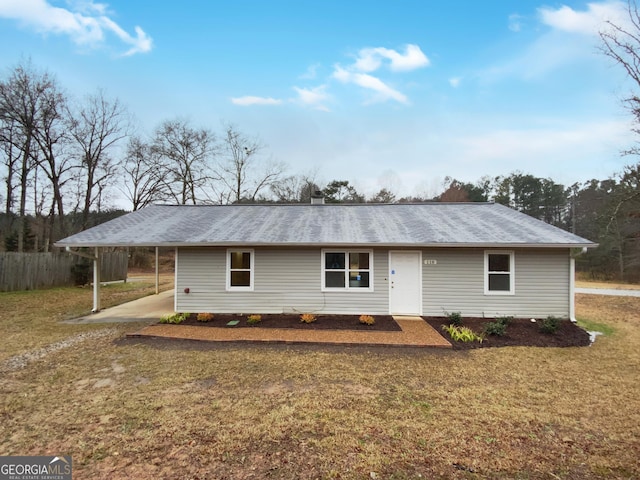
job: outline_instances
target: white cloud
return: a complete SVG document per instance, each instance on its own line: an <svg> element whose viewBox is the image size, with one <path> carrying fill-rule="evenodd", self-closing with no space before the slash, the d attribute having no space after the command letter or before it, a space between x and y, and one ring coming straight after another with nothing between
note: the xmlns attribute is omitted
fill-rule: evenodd
<svg viewBox="0 0 640 480"><path fill-rule="evenodd" d="M599 42L598 34L607 29L607 22L611 22L624 28L629 26L630 21L626 3L618 0L607 0L603 1L587 3L583 10L577 10L564 5L557 8L543 7L537 10L539 23L548 27L518 55L485 69L477 74L480 80L486 82L502 81L507 78L520 78L526 81L542 78L561 69L580 64L593 66L600 61L604 62L604 56L599 57L594 54Z"/></svg>
<svg viewBox="0 0 640 480"><path fill-rule="evenodd" d="M449 83L451 87L456 88L460 85L462 79L459 77L453 77L449 79Z"/></svg>
<svg viewBox="0 0 640 480"><path fill-rule="evenodd" d="M523 17L521 15L517 14L510 14L508 20L508 29L514 32L520 32L522 28L522 23L521 21Z"/></svg>
<svg viewBox="0 0 640 480"><path fill-rule="evenodd" d="M70 5L73 10L79 13L87 14L91 15L92 14L107 15L108 8L107 4L100 3L96 3L91 0L67 0L66 3Z"/></svg>
<svg viewBox="0 0 640 480"><path fill-rule="evenodd" d="M298 94L298 101L305 105L311 106L316 109L324 111L329 111L325 104L330 99L330 95L326 91L326 85L322 85L317 87L309 89L310 88L305 88L293 87Z"/></svg>
<svg viewBox="0 0 640 480"><path fill-rule="evenodd" d="M149 52L152 48L152 39L138 26L133 27L136 33L135 38L125 31L118 25L107 17L101 17L104 24L125 43L131 45L130 49L126 51L123 55L128 56L138 53L142 53Z"/></svg>
<svg viewBox="0 0 640 480"><path fill-rule="evenodd" d="M30 27L43 34L51 33L68 35L74 43L84 46L96 47L104 43L106 33L115 34L121 41L130 47L123 55L127 56L139 53L145 53L151 51L153 43L151 38L138 26L134 27L135 35L128 33L106 15L107 9L106 5L89 1L82 1L73 3L69 9L51 5L45 0L0 0L0 17L16 20L26 26Z"/></svg>
<svg viewBox="0 0 640 480"><path fill-rule="evenodd" d="M557 30L572 33L576 33L586 35L597 35L605 26L605 22L610 21L618 25L625 25L629 22L626 4L619 1L607 1L599 3L588 3L586 11L577 11L565 5L557 9L547 7L539 8L538 12L543 23Z"/></svg>
<svg viewBox="0 0 640 480"><path fill-rule="evenodd" d="M345 84L354 84L371 91L376 94L365 103L382 102L392 100L405 104L409 103L406 95L390 86L379 78L370 74L385 65L393 72L405 72L428 66L430 62L418 45L409 44L404 47L404 53L395 50L382 47L360 49L354 63L344 68L337 63L334 67L333 78Z"/></svg>
<svg viewBox="0 0 640 480"><path fill-rule="evenodd" d="M384 65L392 72L405 72L428 66L430 62L417 45L407 44L402 52L381 47L375 48L365 48L360 50L354 63L344 68L337 63L330 78L337 80L342 83L356 85L374 93L365 103L385 102L391 100L405 104L409 103L407 96L376 76L368 74L378 69ZM324 111L330 111L326 104L332 97L327 91L329 86L325 84L315 88L293 86L298 98L290 98L284 101ZM278 99L247 96L230 99L234 104L243 106L254 105L276 105L284 102ZM298 79L311 80L316 79L320 64L312 64L307 68L306 72L299 76Z"/></svg>
<svg viewBox="0 0 640 480"><path fill-rule="evenodd" d="M409 44L405 46L405 53L400 53L394 50L381 47L377 48L366 48L359 51L357 59L353 66L354 69L363 72L372 72L378 69L382 64L383 59L390 60L389 68L393 71L409 71L428 66L430 61L417 45Z"/></svg>
<svg viewBox="0 0 640 480"><path fill-rule="evenodd" d="M311 80L316 78L318 69L320 68L320 64L313 64L312 66L311 64L303 74L298 77L301 79L311 79Z"/></svg>
<svg viewBox="0 0 640 480"><path fill-rule="evenodd" d="M236 105L242 106L261 105L280 105L282 102L282 100L269 97L245 96L241 97L231 98L231 102Z"/></svg>
<svg viewBox="0 0 640 480"><path fill-rule="evenodd" d="M599 3L588 3L584 11L578 11L566 6L555 9L547 7L538 9L540 23L550 28L543 32L515 56L503 60L478 73L478 78L485 82L501 81L508 78L519 78L527 81L543 78L556 71L580 64L594 66L600 61L605 62L604 56L594 55L599 42L598 33L606 29L606 20L625 27L629 21L625 5L617 1Z"/></svg>
<svg viewBox="0 0 640 480"><path fill-rule="evenodd" d="M352 83L375 92L376 96L371 100L375 102L379 101L394 100L404 104L408 103L408 99L405 95L389 86L378 78L364 73L351 72L342 68L336 64L333 77L343 83Z"/></svg>

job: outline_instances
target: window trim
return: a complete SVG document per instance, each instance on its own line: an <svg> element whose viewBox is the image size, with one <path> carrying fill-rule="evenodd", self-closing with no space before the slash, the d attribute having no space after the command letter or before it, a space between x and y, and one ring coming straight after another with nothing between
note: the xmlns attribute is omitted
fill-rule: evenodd
<svg viewBox="0 0 640 480"><path fill-rule="evenodd" d="M484 295L515 295L515 254L513 250L485 250L484 255ZM489 255L509 255L509 272L489 272ZM491 274L500 274L509 275L509 290L489 290L489 278Z"/></svg>
<svg viewBox="0 0 640 480"><path fill-rule="evenodd" d="M254 291L255 253L254 249L238 248L230 248L226 250L226 291ZM238 252L250 254L250 269L249 267L250 277L249 286L231 286L231 254ZM245 269L233 269L233 271L248 271Z"/></svg>
<svg viewBox="0 0 640 480"><path fill-rule="evenodd" d="M373 266L374 256L372 249L361 249L327 248L321 250L321 291L326 292L374 292L374 264ZM326 253L345 253L345 287L326 287L326 278L325 257ZM349 286L349 272L352 271L349 267L349 254L353 253L366 253L369 257L369 269L357 269L361 271L368 271L369 275L369 287L353 287ZM329 271L334 271L336 270L329 269Z"/></svg>

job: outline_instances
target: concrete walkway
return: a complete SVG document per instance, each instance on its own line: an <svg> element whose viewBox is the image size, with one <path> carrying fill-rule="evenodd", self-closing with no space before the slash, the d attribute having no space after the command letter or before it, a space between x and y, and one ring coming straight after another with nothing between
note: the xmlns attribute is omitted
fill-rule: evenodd
<svg viewBox="0 0 640 480"><path fill-rule="evenodd" d="M252 327L208 327L200 326L156 324L150 325L135 333L127 336L134 337L155 337L220 342L247 342L306 343L344 345L380 345L451 348L451 344L425 321L420 317L393 317L400 327L401 331L326 330L283 329ZM170 290L106 309L97 313L63 322L77 324L119 323L147 321L153 324L165 314L174 313L174 291Z"/></svg>
<svg viewBox="0 0 640 480"><path fill-rule="evenodd" d="M169 290L156 295L150 295L146 297L102 310L99 312L75 319L67 320L61 323L80 324L107 323L121 323L147 321L156 321L166 314L174 313L174 290Z"/></svg>

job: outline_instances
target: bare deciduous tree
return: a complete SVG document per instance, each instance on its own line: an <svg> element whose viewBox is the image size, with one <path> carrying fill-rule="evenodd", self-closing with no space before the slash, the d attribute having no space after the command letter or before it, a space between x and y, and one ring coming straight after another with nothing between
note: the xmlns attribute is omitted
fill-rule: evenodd
<svg viewBox="0 0 640 480"><path fill-rule="evenodd" d="M72 175L77 166L73 164L69 149L69 134L65 123L66 99L55 81L51 81L49 88L43 93L43 100L34 137L39 149L40 158L37 165L49 180L52 191L51 207L49 213L49 230L45 238L45 250L55 234L56 214L59 221L61 235L67 233L64 224L64 209L63 189L68 182L73 179Z"/></svg>
<svg viewBox="0 0 640 480"><path fill-rule="evenodd" d="M74 142L73 150L80 160L79 182L82 187L80 192L82 196L80 200L82 215L82 230L87 228L90 209L100 206L105 189L115 180L120 161L114 157L112 152L119 142L129 134L129 119L126 110L117 99L113 100L106 98L103 91L99 90L96 94L87 96L82 105L74 112L68 109L69 132Z"/></svg>
<svg viewBox="0 0 640 480"><path fill-rule="evenodd" d="M270 189L272 193L275 197L277 202L282 203L310 203L311 197L315 192L321 190L311 175L294 175L281 178L280 180L272 182Z"/></svg>
<svg viewBox="0 0 640 480"><path fill-rule="evenodd" d="M9 214L13 213L15 201L15 191L17 186L14 182L14 178L19 172L20 151L18 147L19 142L18 138L20 134L19 128L14 121L10 121L4 122L0 122L0 153L3 159L3 164L6 168L4 180L5 184L5 213Z"/></svg>
<svg viewBox="0 0 640 480"><path fill-rule="evenodd" d="M9 150L19 157L11 159L12 169L6 173L11 177L17 175L19 182L17 186L19 190L18 217L18 251L23 251L23 244L24 224L30 175L37 166L40 159L40 154L38 146L38 137L43 125L49 118L51 98L57 95L57 86L55 80L47 73L41 73L34 69L30 62L26 61L12 69L6 81L0 83L0 118L5 134L2 139L5 151ZM12 191L7 201L13 205L14 188L8 186Z"/></svg>
<svg viewBox="0 0 640 480"><path fill-rule="evenodd" d="M635 0L627 0L627 22L622 21L618 24L607 20L605 27L600 32L600 37L602 41L601 50L604 54L612 59L623 68L636 89L640 89L640 14ZM637 125L633 130L636 133L640 134L640 95L636 90L623 99L623 103L633 116ZM623 152L627 154L639 154L640 149L637 145Z"/></svg>
<svg viewBox="0 0 640 480"><path fill-rule="evenodd" d="M224 186L220 196L223 203L236 203L244 201L255 202L261 192L269 188L280 180L285 168L283 164L270 160L262 160L261 156L264 146L258 139L249 137L241 132L233 125L227 123L223 140L222 159L217 168L218 178Z"/></svg>
<svg viewBox="0 0 640 480"><path fill-rule="evenodd" d="M160 168L160 163L157 158L154 158L152 146L148 144L138 137L132 137L129 141L127 148L125 160L123 167L124 171L124 189L122 190L125 195L131 202L134 211L149 205L155 202L166 200L169 196L168 188L163 180L164 175Z"/></svg>
<svg viewBox="0 0 640 480"><path fill-rule="evenodd" d="M179 204L196 203L207 199L209 195L206 191L213 179L212 162L216 151L215 136L210 130L192 127L187 120L177 119L164 121L155 131L151 152L158 161L158 167L162 175L162 180L170 196Z"/></svg>
<svg viewBox="0 0 640 480"><path fill-rule="evenodd" d="M623 68L633 85L634 90L623 100L625 106L634 117L635 126L632 130L635 134L640 134L640 68L640 14L636 0L627 0L627 17L619 22L607 21L606 26L600 33L602 44L601 49L603 53L612 59ZM624 278L626 267L631 266L636 267L640 266L640 246L637 241L639 233L640 204L639 200L640 188L638 169L640 164L633 166L627 166L614 192L613 199L613 207L610 212L606 230L616 238L620 278ZM637 144L622 153L636 155L640 154L640 148Z"/></svg>
<svg viewBox="0 0 640 480"><path fill-rule="evenodd" d="M367 201L373 203L382 203L387 204L396 202L396 196L393 192L386 188L382 188L373 196Z"/></svg>

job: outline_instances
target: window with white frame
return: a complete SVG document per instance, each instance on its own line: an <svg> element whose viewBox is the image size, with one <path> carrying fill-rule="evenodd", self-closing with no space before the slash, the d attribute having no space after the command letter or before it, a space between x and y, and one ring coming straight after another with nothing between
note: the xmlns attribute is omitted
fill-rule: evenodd
<svg viewBox="0 0 640 480"><path fill-rule="evenodd" d="M515 293L514 251L485 251L485 294L492 295L511 295Z"/></svg>
<svg viewBox="0 0 640 480"><path fill-rule="evenodd" d="M354 251L336 250L322 250L322 290L373 290L373 272L372 251L352 250Z"/></svg>
<svg viewBox="0 0 640 480"><path fill-rule="evenodd" d="M254 250L243 250L229 249L227 252L227 290L253 290L254 280Z"/></svg>

